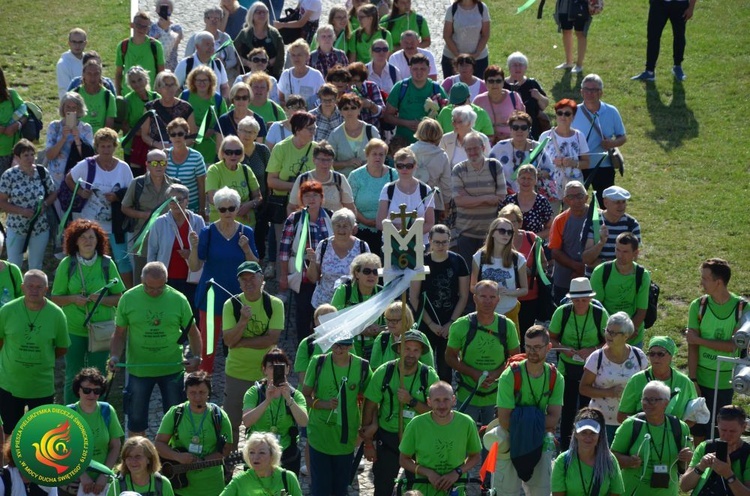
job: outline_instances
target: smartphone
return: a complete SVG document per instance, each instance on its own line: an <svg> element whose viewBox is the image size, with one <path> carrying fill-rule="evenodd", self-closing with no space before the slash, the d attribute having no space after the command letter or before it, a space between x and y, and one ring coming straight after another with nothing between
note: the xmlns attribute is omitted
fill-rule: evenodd
<svg viewBox="0 0 750 496"><path fill-rule="evenodd" d="M715 454L718 459L724 462L727 460L728 446L727 442L723 440L715 440L714 442L716 451Z"/></svg>
<svg viewBox="0 0 750 496"><path fill-rule="evenodd" d="M67 127L71 129L76 127L77 125L77 117L76 112L66 112L65 117L65 127Z"/></svg>
<svg viewBox="0 0 750 496"><path fill-rule="evenodd" d="M286 382L286 376L285 378L286 368L286 364L273 364L273 384L277 387Z"/></svg>
<svg viewBox="0 0 750 496"><path fill-rule="evenodd" d="M158 13L159 17L160 17L165 20L168 20L170 16L169 11L169 6L167 5L161 5L159 8Z"/></svg>

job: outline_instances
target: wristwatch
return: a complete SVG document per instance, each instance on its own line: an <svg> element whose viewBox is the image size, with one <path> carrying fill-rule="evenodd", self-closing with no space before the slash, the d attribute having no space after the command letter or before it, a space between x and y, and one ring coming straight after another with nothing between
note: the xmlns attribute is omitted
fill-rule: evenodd
<svg viewBox="0 0 750 496"><path fill-rule="evenodd" d="M411 408L415 408L417 406L418 402L419 401L415 398L413 398L408 402L408 406Z"/></svg>
<svg viewBox="0 0 750 496"><path fill-rule="evenodd" d="M735 475L733 473L731 476L726 478L725 481L726 479L727 484L731 484L735 482L737 480Z"/></svg>
<svg viewBox="0 0 750 496"><path fill-rule="evenodd" d="M458 474L459 477L461 477L463 473L463 471L460 466L453 470Z"/></svg>

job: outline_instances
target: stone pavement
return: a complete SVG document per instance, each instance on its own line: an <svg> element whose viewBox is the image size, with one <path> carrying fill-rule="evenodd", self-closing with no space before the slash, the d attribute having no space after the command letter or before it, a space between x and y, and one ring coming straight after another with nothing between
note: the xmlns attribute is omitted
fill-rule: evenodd
<svg viewBox="0 0 750 496"><path fill-rule="evenodd" d="M442 38L443 22L446 10L452 2L448 0L413 0L413 9L427 20L432 40L430 49L434 56L439 69L444 43ZM185 35L179 51L181 56L184 52L184 47L190 35L204 28L203 12L208 6L218 5L218 0L195 0L191 2L178 1L172 19L182 25ZM298 344L293 324L294 308L290 308L286 315L291 316L279 343L293 361ZM369 496L373 494L371 464L367 462L364 470L359 473L354 485L350 487L349 493ZM150 423L147 434L152 440L155 436L163 415L160 396L155 390L150 402ZM213 388L212 401L219 404L223 403L224 379L223 373L219 372L213 375ZM132 0L138 2L140 8L149 12L152 18L156 17L153 0ZM332 5L341 5L341 1L323 0L323 21L327 20L327 14ZM304 494L310 494L310 478L302 476L300 480ZM219 349L215 364L215 370L222 371L224 366L224 358ZM276 295L277 285L275 280L268 280L266 290ZM466 494L478 494L477 488L471 488ZM296 376L291 378L291 383L296 386L297 380ZM288 0L286 8L294 5Z"/></svg>

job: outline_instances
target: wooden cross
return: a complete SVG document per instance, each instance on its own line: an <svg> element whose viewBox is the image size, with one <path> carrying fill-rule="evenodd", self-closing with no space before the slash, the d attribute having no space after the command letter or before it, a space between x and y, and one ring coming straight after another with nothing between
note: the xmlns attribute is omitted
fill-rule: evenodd
<svg viewBox="0 0 750 496"><path fill-rule="evenodd" d="M395 220L399 219L401 221L401 225L399 233L404 237L408 232L407 219L410 218L413 220L417 219L417 211L406 212L407 205L402 203L399 207L399 213L390 212L390 220Z"/></svg>

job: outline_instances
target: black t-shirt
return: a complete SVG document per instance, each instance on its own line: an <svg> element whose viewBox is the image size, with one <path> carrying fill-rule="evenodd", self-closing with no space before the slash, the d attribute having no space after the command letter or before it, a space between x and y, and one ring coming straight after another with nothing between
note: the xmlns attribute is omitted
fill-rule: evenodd
<svg viewBox="0 0 750 496"><path fill-rule="evenodd" d="M431 253L425 256L425 265L430 267L430 272L422 283L422 291L426 296L425 310L433 320L443 325L450 319L459 298L459 278L470 275L467 265L460 255L449 251L447 260L440 262L432 261Z"/></svg>
<svg viewBox="0 0 750 496"><path fill-rule="evenodd" d="M538 81L532 78L527 78L525 82L519 86L508 83L506 79L504 83L504 89L511 91L515 91L519 93L526 109L526 113L530 115L532 119L532 128L530 136L534 139L537 139L539 135L539 127L538 114L540 109L538 103L531 95L532 89L537 89L542 95L547 96Z"/></svg>

